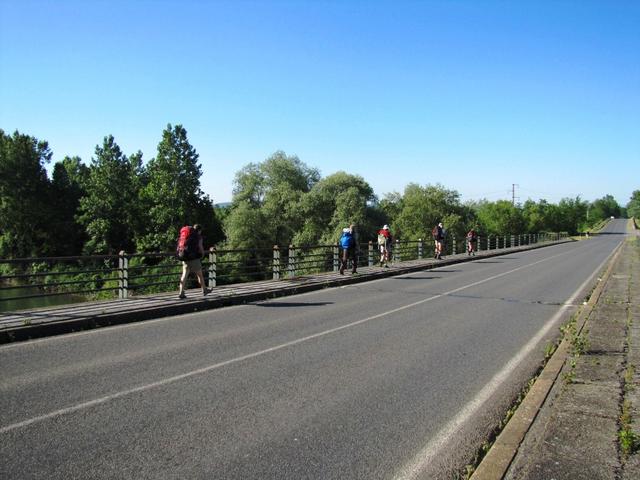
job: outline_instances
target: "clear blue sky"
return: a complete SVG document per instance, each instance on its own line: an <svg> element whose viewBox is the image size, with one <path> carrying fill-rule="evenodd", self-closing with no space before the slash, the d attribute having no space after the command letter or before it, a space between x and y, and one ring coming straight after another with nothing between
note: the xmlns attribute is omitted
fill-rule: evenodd
<svg viewBox="0 0 640 480"><path fill-rule="evenodd" d="M231 200L234 174L249 162L261 162L278 149L294 155L326 176L340 170L364 176L378 196L404 189L407 183L441 184L460 193L463 199L511 199L512 183L521 201L581 196L590 201L611 193L623 207L640 184L640 1L541 1L343 1L68 0L0 0L0 127L10 134L17 130L49 142L55 161L77 154L89 165L96 146L111 133L126 155L142 150L146 161L153 157L166 124L183 124L202 161L202 188L217 203Z"/></svg>

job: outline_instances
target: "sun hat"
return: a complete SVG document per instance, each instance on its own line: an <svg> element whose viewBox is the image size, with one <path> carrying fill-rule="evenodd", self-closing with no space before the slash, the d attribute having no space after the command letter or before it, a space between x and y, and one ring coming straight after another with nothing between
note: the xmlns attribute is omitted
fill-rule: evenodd
<svg viewBox="0 0 640 480"><path fill-rule="evenodd" d="M383 230L389 230L388 224L387 226L386 223L383 227Z"/></svg>

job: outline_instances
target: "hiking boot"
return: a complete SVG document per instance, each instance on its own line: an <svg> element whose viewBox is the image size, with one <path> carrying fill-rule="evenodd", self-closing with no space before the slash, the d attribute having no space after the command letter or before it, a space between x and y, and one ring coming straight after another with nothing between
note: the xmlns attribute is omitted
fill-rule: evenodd
<svg viewBox="0 0 640 480"><path fill-rule="evenodd" d="M181 299L185 299L186 297L185 293L183 292L181 293L180 293L178 298Z"/></svg>

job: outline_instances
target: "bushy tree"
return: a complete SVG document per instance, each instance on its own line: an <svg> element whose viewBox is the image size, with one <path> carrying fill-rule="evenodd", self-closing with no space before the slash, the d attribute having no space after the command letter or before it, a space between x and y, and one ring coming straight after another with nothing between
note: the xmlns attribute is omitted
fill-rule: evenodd
<svg viewBox="0 0 640 480"><path fill-rule="evenodd" d="M17 131L11 136L0 130L0 256L7 258L29 257L48 253L54 250L49 236L51 213L53 209L50 192L51 188L44 165L49 162L52 154L47 143L30 136L21 134Z"/></svg>
<svg viewBox="0 0 640 480"><path fill-rule="evenodd" d="M111 135L104 138L102 146L96 146L95 155L90 166L86 186L86 194L80 201L78 221L85 228L88 239L85 245L85 253L115 254L121 250L134 251L135 226L141 215L136 207L140 204L137 180L140 153L132 163L121 151Z"/></svg>
<svg viewBox="0 0 640 480"><path fill-rule="evenodd" d="M481 230L485 233L491 235L498 235L513 234L524 231L525 227L525 222L523 218L522 213L517 207L507 200L501 200L494 202L480 202L477 207L476 214Z"/></svg>
<svg viewBox="0 0 640 480"><path fill-rule="evenodd" d="M225 228L229 245L235 248L246 243L248 239L252 239L254 248L270 248L274 245L287 245L292 242L295 235L302 227L305 215L300 207L301 200L312 188L320 178L319 172L303 163L295 156L288 157L283 151L278 151L260 164L251 163L236 174L234 185L234 193L231 210L225 222ZM250 231L244 226L251 223L256 219L260 219L260 224L256 225L254 230Z"/></svg>
<svg viewBox="0 0 640 480"><path fill-rule="evenodd" d="M539 203L529 199L522 205L522 212L524 223L524 228L526 233L536 233L545 230L546 226L547 218L549 211L549 203L545 200L541 200Z"/></svg>
<svg viewBox="0 0 640 480"><path fill-rule="evenodd" d="M596 200L592 203L589 211L590 221L592 224L610 217L617 217L621 216L621 207L614 198L614 197L608 194L601 198Z"/></svg>
<svg viewBox="0 0 640 480"><path fill-rule="evenodd" d="M638 221L640 218L640 190L635 190L632 194L629 202L626 207L628 216L636 218Z"/></svg>
<svg viewBox="0 0 640 480"><path fill-rule="evenodd" d="M376 200L371 187L362 177L342 172L337 172L319 181L301 201L301 210L304 220L303 226L295 236L294 243L299 245L312 244L335 244L339 238L341 230L351 224L355 224L358 241L362 242L372 238L376 227L376 222L372 214L374 209L370 206Z"/></svg>
<svg viewBox="0 0 640 480"><path fill-rule="evenodd" d="M169 251L174 248L179 230L183 225L201 223L206 243L210 245L220 240L222 236L221 226L216 217L212 201L201 189L200 179L202 172L199 162L199 156L194 147L188 141L186 129L180 124L173 127L169 124L163 132L157 151L157 155L148 163L141 188L141 203L146 213L146 223L139 228L144 233L137 238L138 250L143 251Z"/></svg>
<svg viewBox="0 0 640 480"><path fill-rule="evenodd" d="M419 238L426 239L431 239L431 230L437 223L442 222L449 233L462 237L465 232L464 209L460 202L460 194L456 191L447 189L440 185L428 185L424 187L414 183L409 183L405 189L401 202L397 202L402 206L394 224L395 232L400 238L414 240Z"/></svg>

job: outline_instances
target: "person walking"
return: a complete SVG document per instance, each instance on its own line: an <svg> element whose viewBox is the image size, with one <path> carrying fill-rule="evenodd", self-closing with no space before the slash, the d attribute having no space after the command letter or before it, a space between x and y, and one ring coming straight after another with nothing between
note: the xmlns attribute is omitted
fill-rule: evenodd
<svg viewBox="0 0 640 480"><path fill-rule="evenodd" d="M477 234L474 228L473 228L467 233L466 237L467 243L467 250L468 256L475 256L475 253L477 249L477 243L478 239Z"/></svg>
<svg viewBox="0 0 640 480"><path fill-rule="evenodd" d="M378 246L380 253L380 267L389 267L389 263L392 245L392 236L389 229L389 225L384 225L382 229L378 231Z"/></svg>
<svg viewBox="0 0 640 480"><path fill-rule="evenodd" d="M179 298L182 299L186 298L185 287L189 273L194 273L202 290L203 295L207 295L211 290L206 287L201 263L201 259L204 254L203 239L201 233L201 227L198 223L192 226L185 226L181 228L177 251L177 256L182 262L182 272L179 284Z"/></svg>
<svg viewBox="0 0 640 480"><path fill-rule="evenodd" d="M434 250L434 258L441 259L444 248L444 243L446 232L444 228L442 223L440 222L433 228L432 233L434 240L435 245Z"/></svg>
<svg viewBox="0 0 640 480"><path fill-rule="evenodd" d="M348 228L344 228L340 240L340 246L342 249L341 264L339 272L342 276L345 270L348 266L348 261L351 260L352 264L352 274L357 274L357 244L355 236L355 227L352 223Z"/></svg>

